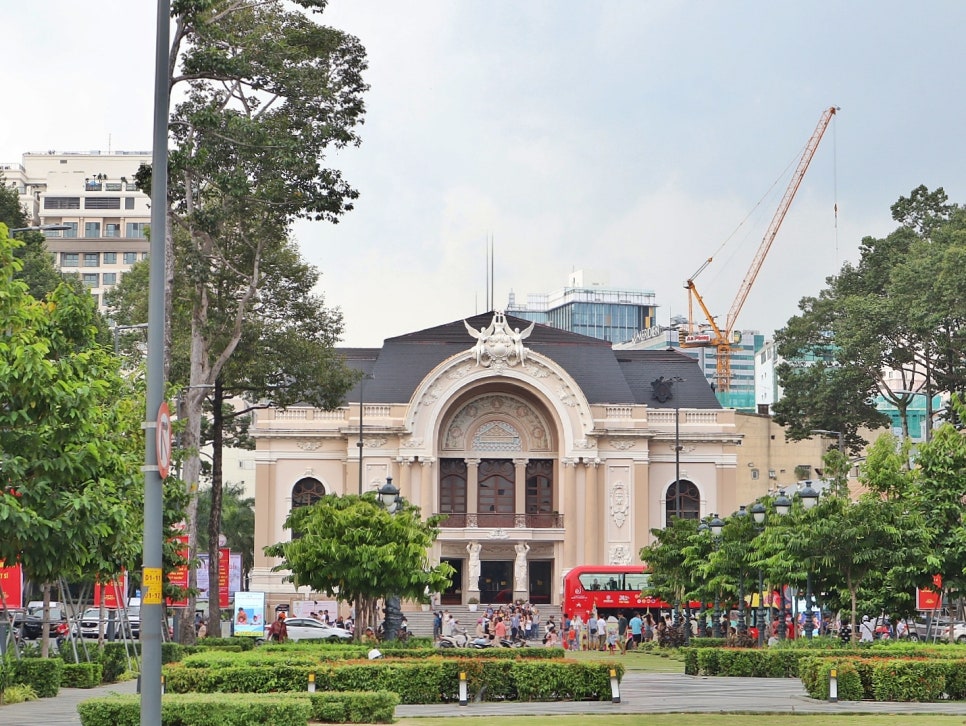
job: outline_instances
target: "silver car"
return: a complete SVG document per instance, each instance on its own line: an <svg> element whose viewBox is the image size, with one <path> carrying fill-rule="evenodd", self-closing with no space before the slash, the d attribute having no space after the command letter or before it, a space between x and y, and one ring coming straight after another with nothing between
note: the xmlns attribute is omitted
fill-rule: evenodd
<svg viewBox="0 0 966 726"><path fill-rule="evenodd" d="M325 640L335 642L346 641L352 639L352 634L345 629L325 624L312 618L289 618L285 620L288 639L292 641L309 640Z"/></svg>

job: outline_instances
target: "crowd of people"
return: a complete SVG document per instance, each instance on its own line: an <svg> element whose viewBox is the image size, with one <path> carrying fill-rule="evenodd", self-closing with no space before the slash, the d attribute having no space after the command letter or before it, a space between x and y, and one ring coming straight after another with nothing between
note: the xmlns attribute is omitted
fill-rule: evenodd
<svg viewBox="0 0 966 726"><path fill-rule="evenodd" d="M540 630L540 614L537 606L525 603L487 606L483 613L477 618L475 626L475 637L496 640L525 641L538 639ZM453 636L467 629L447 610L439 610L434 613L434 641L438 641L441 636ZM550 627L549 621L546 627Z"/></svg>

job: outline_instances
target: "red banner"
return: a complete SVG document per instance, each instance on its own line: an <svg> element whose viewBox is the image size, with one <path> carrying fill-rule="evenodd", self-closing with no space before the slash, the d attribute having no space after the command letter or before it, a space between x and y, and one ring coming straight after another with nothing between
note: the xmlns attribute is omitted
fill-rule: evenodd
<svg viewBox="0 0 966 726"><path fill-rule="evenodd" d="M127 588L127 573L123 572L120 578L117 578L104 584L99 581L95 582L94 593L94 607L100 607L103 596L104 606L108 609L115 609L119 608L121 604L126 602L125 595Z"/></svg>
<svg viewBox="0 0 966 726"><path fill-rule="evenodd" d="M230 563L230 548L219 548L219 581L218 585L219 599L219 608L225 608L229 607L229 585Z"/></svg>
<svg viewBox="0 0 966 726"><path fill-rule="evenodd" d="M917 588L916 594L917 610L935 610L941 608L942 604L942 579L941 575L934 575L933 580L936 590L929 588Z"/></svg>
<svg viewBox="0 0 966 726"><path fill-rule="evenodd" d="M0 589L3 593L3 600L8 608L23 608L23 578L21 565L7 566L3 566L3 562L0 560Z"/></svg>
<svg viewBox="0 0 966 726"><path fill-rule="evenodd" d="M189 570L187 564L182 564L173 569L169 574L169 583L185 590L189 587ZM179 549L179 555L187 560L189 556L188 543L189 539L187 535L181 535L172 539L181 543L183 547ZM175 600L168 598L167 605L170 607L187 607L188 603L187 595L181 599Z"/></svg>

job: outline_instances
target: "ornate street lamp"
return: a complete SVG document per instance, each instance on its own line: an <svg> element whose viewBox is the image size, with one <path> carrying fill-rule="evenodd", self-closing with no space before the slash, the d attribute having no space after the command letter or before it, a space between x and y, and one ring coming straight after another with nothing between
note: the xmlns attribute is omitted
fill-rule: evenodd
<svg viewBox="0 0 966 726"><path fill-rule="evenodd" d="M762 567L758 567L758 607L756 613L756 622L758 629L758 644L760 648L764 643L764 627L765 616L763 591L764 587ZM751 507L751 513L755 523L755 528L758 533L763 532L766 513L766 508L759 500Z"/></svg>
<svg viewBox="0 0 966 726"><path fill-rule="evenodd" d="M779 618L777 633L780 640L784 640L786 636L786 614L784 585L779 584L780 591ZM774 502L775 513L780 517L784 517L790 513L792 506L792 502L782 490Z"/></svg>
<svg viewBox="0 0 966 726"><path fill-rule="evenodd" d="M813 600L812 587L811 568L809 567L806 572L806 609L804 625L806 638L810 640L813 636L814 625L813 612ZM806 511L810 510L817 504L819 497L819 492L811 487L810 483L806 482L806 486L799 492L803 507Z"/></svg>
<svg viewBox="0 0 966 726"><path fill-rule="evenodd" d="M383 639L389 641L396 640L398 632L402 622L402 614L399 595L391 595L386 598L385 605L385 618L383 626ZM391 476L387 476L386 483L377 491L381 503L392 516L402 510L404 502L397 487L393 485Z"/></svg>
<svg viewBox="0 0 966 726"><path fill-rule="evenodd" d="M714 637L722 637L720 620L721 614L720 609L720 599L718 590L716 588L715 595L713 617L712 633ZM717 548L725 523L719 518L717 514L714 514L708 526L712 536L715 548Z"/></svg>

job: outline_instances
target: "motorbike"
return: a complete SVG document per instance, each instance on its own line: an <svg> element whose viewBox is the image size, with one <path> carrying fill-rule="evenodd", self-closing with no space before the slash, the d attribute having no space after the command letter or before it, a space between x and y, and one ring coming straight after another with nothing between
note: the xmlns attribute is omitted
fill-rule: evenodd
<svg viewBox="0 0 966 726"><path fill-rule="evenodd" d="M439 648L467 648L469 643L469 638L465 629L463 630L457 630L454 634L441 636L438 643Z"/></svg>

